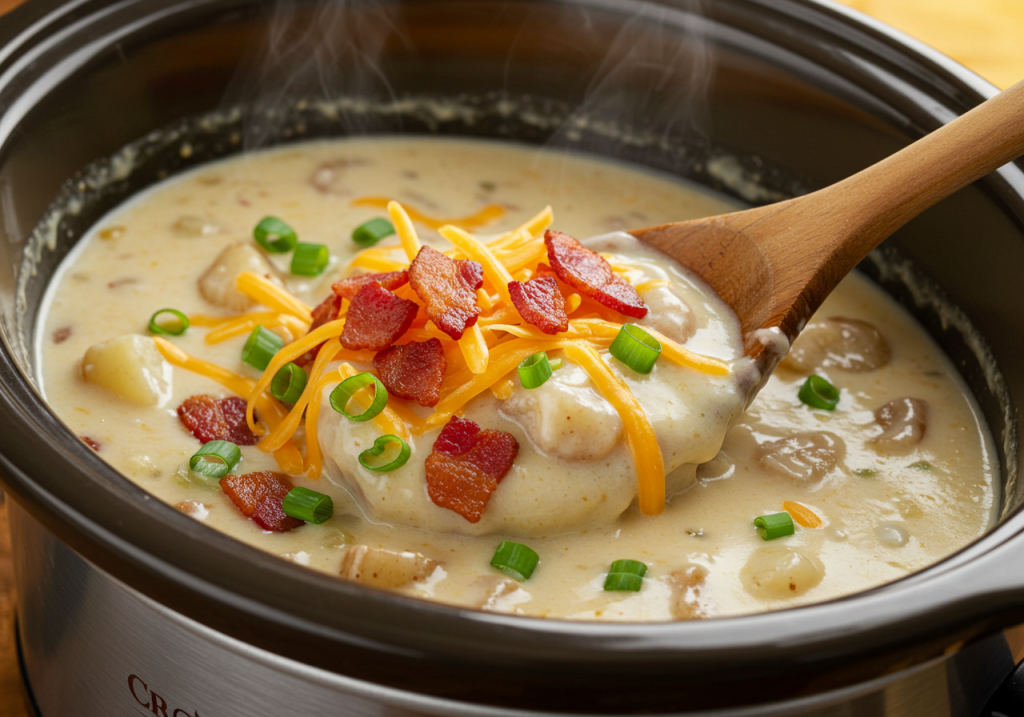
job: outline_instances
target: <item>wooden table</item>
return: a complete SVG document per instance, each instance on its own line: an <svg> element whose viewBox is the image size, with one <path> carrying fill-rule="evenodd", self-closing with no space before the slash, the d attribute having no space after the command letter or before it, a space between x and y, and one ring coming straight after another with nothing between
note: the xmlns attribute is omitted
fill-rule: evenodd
<svg viewBox="0 0 1024 717"><path fill-rule="evenodd" d="M849 6L872 15L926 42L973 69L997 85L1006 88L1024 78L1024 0L838 0ZM22 685L15 649L13 618L11 552L5 507L0 509L0 717L31 717L32 713ZM22 0L0 0L0 15L19 4Z"/></svg>

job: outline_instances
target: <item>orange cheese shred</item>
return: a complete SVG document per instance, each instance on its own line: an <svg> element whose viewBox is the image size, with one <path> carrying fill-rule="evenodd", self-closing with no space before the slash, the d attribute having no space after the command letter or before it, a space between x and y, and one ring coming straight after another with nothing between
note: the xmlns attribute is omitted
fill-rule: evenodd
<svg viewBox="0 0 1024 717"><path fill-rule="evenodd" d="M266 278L252 272L241 272L236 279L236 286L238 290L257 303L279 312L292 314L308 324L312 323L311 309L284 289Z"/></svg>
<svg viewBox="0 0 1024 717"><path fill-rule="evenodd" d="M790 514L794 521L805 528L812 529L821 527L823 523L817 515L807 507L799 503L788 501L783 501L782 506L783 510Z"/></svg>
<svg viewBox="0 0 1024 717"><path fill-rule="evenodd" d="M411 220L429 228L435 230L447 224L455 224L468 229L479 228L498 220L505 215L505 209L502 205L490 204L475 213L459 218L438 218L432 217L412 207L404 207L406 213ZM358 197L351 202L352 206L388 209L393 200L387 197L374 196Z"/></svg>

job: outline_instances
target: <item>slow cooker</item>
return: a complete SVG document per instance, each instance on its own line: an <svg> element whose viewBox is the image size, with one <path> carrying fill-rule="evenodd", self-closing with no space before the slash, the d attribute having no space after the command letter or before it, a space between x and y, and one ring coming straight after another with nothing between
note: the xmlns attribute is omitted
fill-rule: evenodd
<svg viewBox="0 0 1024 717"><path fill-rule="evenodd" d="M373 590L278 560L223 536L154 499L107 466L48 410L34 387L33 331L47 278L89 225L126 197L174 173L231 153L313 137L374 133L457 134L562 147L626 160L689 179L750 204L770 202L832 183L895 151L996 93L990 84L903 35L825 0L350 0L343 2L220 0L32 0L0 21L0 425L0 464L15 548L19 638L25 678L42 717L132 714L177 717L306 714L397 715L648 714L671 715L963 715L1024 713L1014 695L1015 667L1024 654L1024 487L1018 483L1017 409L1024 392L1024 281L1024 167L1011 164L941 203L902 229L860 267L914 313L952 358L977 397L997 443L1003 486L999 521L982 539L927 570L873 590L821 604L738 618L620 625L528 619L453 608Z"/></svg>

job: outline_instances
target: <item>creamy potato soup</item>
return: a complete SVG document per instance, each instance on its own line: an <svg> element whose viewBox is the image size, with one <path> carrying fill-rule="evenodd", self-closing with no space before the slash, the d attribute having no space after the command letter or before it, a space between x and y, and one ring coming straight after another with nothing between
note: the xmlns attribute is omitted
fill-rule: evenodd
<svg viewBox="0 0 1024 717"><path fill-rule="evenodd" d="M140 486L198 521L285 559L346 579L457 605L532 616L614 620L678 620L744 614L824 600L874 587L930 565L981 535L992 522L997 475L990 438L976 406L948 360L905 312L859 275L849 276L819 311L752 405L743 413L750 370L732 312L685 270L620 230L730 211L728 204L671 179L586 157L481 141L381 138L308 143L248 155L204 167L153 188L108 215L76 246L51 284L37 345L41 385L58 416L103 458Z"/></svg>

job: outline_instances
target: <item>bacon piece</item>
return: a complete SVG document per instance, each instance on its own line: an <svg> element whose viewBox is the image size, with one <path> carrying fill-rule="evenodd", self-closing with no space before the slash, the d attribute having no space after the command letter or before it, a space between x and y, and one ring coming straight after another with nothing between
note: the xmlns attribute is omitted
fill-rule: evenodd
<svg viewBox="0 0 1024 717"><path fill-rule="evenodd" d="M459 340L467 329L475 324L481 309L476 303L476 291L483 285L483 271L480 263L469 260L454 260L428 246L422 246L408 270L410 284L424 303L427 315L439 329L455 340Z"/></svg>
<svg viewBox="0 0 1024 717"><path fill-rule="evenodd" d="M548 276L553 277L557 279L557 273L547 264L542 262L537 265L536 270L534 274L534 278L538 278Z"/></svg>
<svg viewBox="0 0 1024 717"><path fill-rule="evenodd" d="M454 511L471 523L479 522L492 493L511 468L519 449L518 441L510 434L492 429L481 430L475 422L454 416L439 435L425 463L428 494L436 505Z"/></svg>
<svg viewBox="0 0 1024 717"><path fill-rule="evenodd" d="M399 297L374 282L363 286L356 295L346 313L346 321L340 343L347 349L380 351L390 346L410 328L419 308L416 303Z"/></svg>
<svg viewBox="0 0 1024 717"><path fill-rule="evenodd" d="M434 406L439 402L442 379L447 367L441 342L435 337L423 342L412 342L399 346L392 346L377 354L373 360L373 366L377 370L381 381L392 395L418 402L421 406L430 407Z"/></svg>
<svg viewBox="0 0 1024 717"><path fill-rule="evenodd" d="M80 440L87 444L91 449L98 453L102 447L99 443L87 436L79 436Z"/></svg>
<svg viewBox="0 0 1024 717"><path fill-rule="evenodd" d="M293 486L288 477L283 474L267 471L260 471L239 476L230 474L221 479L219 483L223 491L246 517L250 518L264 530L276 532L285 532L303 525L303 521L287 516L282 509L282 502Z"/></svg>
<svg viewBox="0 0 1024 717"><path fill-rule="evenodd" d="M631 317L644 318L648 310L635 288L616 274L606 260L597 253L585 247L572 237L557 231L546 230L545 240L552 269L562 281L605 306Z"/></svg>
<svg viewBox="0 0 1024 717"><path fill-rule="evenodd" d="M70 337L72 333L72 328L69 326L64 326L54 331L52 335L53 343L58 344L62 343Z"/></svg>
<svg viewBox="0 0 1024 717"><path fill-rule="evenodd" d="M369 274L347 278L333 284L332 289L337 296L352 300L358 292L364 285L375 282L386 289L392 291L408 283L408 270L401 270L392 272Z"/></svg>
<svg viewBox="0 0 1024 717"><path fill-rule="evenodd" d="M325 324L338 318L342 302L342 297L335 295L330 295L311 311L312 321L309 333ZM315 359L325 342L324 342L311 349L294 362L302 367L311 362Z"/></svg>
<svg viewBox="0 0 1024 717"><path fill-rule="evenodd" d="M524 282L513 281L507 284L512 301L523 320L535 326L545 333L554 335L568 330L568 317L565 311L564 298L558 287L557 280L551 276L544 276Z"/></svg>
<svg viewBox="0 0 1024 717"><path fill-rule="evenodd" d="M201 394L187 398L177 410L178 416L184 425L196 438L204 443L216 440L224 440L243 446L255 445L259 440L249 429L246 420L246 401L237 397L231 397L218 400L208 395Z"/></svg>

